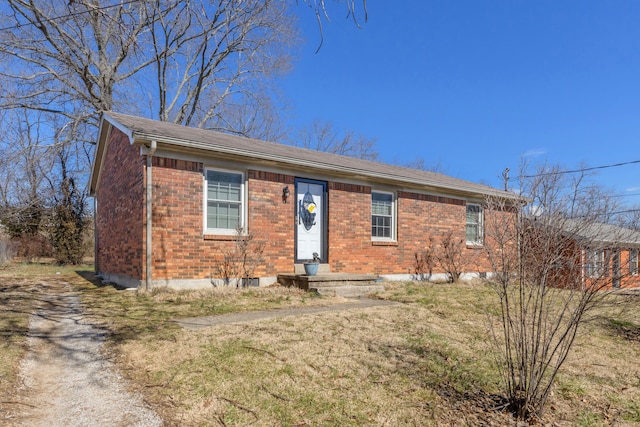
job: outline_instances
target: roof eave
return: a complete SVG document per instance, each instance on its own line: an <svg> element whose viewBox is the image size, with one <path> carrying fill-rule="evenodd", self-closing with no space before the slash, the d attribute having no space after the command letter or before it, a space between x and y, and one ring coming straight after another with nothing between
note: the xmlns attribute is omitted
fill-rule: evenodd
<svg viewBox="0 0 640 427"><path fill-rule="evenodd" d="M106 121L101 119L98 134L98 139L94 153L93 160L91 164L91 170L89 178L89 184L88 188L90 197L94 196L96 191L99 177L102 165L102 160L104 153L105 146L108 133L108 129L111 125Z"/></svg>
<svg viewBox="0 0 640 427"><path fill-rule="evenodd" d="M102 112L102 115L98 132L98 138L94 152L94 156L89 181L89 196L94 197L99 181L99 177L101 172L104 153L108 144L108 139L112 129L116 128L128 137L130 144L134 144L134 138L133 131L127 127L123 125L116 119L107 112Z"/></svg>
<svg viewBox="0 0 640 427"><path fill-rule="evenodd" d="M478 197L490 196L511 199L517 199L515 195L497 190L493 191L480 191L479 189L462 186L454 186L427 180L417 180L393 174L376 173L363 169L342 166L314 161L310 161L294 157L282 156L244 149L232 148L215 144L210 142L206 144L177 138L169 138L161 135L135 131L130 135L135 145L145 145L150 141L155 140L159 143L188 148L199 151L212 152L217 152L233 156L270 161L281 163L303 168L342 174L351 176L356 175L380 181L399 182L410 185L422 187L426 186L436 189L443 189L457 194Z"/></svg>

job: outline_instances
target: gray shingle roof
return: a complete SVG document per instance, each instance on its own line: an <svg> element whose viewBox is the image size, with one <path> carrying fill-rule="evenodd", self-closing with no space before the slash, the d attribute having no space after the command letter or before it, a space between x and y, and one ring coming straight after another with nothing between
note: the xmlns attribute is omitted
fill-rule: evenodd
<svg viewBox="0 0 640 427"><path fill-rule="evenodd" d="M630 229L611 224L592 222L577 221L567 220L566 225L575 230L574 232L587 241L590 242L605 244L623 244L633 246L640 246L640 231Z"/></svg>
<svg viewBox="0 0 640 427"><path fill-rule="evenodd" d="M189 127L111 112L105 112L102 119L128 133L133 143L141 145L153 140L176 149L187 149L221 153L257 160L273 161L292 167L302 167L313 170L327 172L343 176L352 176L367 180L394 183L434 190L443 190L447 192L462 193L477 197L496 195L516 200L516 195L499 190L492 187L448 176L443 174L397 166L302 148L237 136L209 130Z"/></svg>

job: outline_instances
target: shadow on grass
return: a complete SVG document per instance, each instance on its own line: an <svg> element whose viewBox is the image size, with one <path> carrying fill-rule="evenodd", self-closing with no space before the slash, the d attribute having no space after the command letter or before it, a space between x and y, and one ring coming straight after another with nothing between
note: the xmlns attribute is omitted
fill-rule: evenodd
<svg viewBox="0 0 640 427"><path fill-rule="evenodd" d="M382 344L369 343L369 350L383 355L388 359L395 359L397 370L401 372L402 376L416 380L426 389L431 390L447 403L438 407L438 421L450 425L497 425L509 425L514 419L506 397L495 392L497 386L487 373L480 373L484 369L475 365L474 361L461 355L456 351L435 341L428 340L422 343L415 342L404 346L389 346Z"/></svg>
<svg viewBox="0 0 640 427"><path fill-rule="evenodd" d="M38 289L30 284L15 278L0 278L0 337L4 340L26 336L29 330L29 325L28 318L33 313L38 294Z"/></svg>
<svg viewBox="0 0 640 427"><path fill-rule="evenodd" d="M170 321L173 311L169 304L154 301L151 297L117 287L113 283L105 282L92 271L82 270L74 271L83 282L73 284L81 293L84 312L108 331L111 343L119 344L132 340L139 340L143 334L153 334L149 337L161 340L166 339L173 339L174 334L172 330L176 331L180 328ZM164 334L158 334L161 330Z"/></svg>
<svg viewBox="0 0 640 427"><path fill-rule="evenodd" d="M640 326L632 322L613 319L607 319L605 322L604 327L615 336L619 336L628 341L640 342Z"/></svg>

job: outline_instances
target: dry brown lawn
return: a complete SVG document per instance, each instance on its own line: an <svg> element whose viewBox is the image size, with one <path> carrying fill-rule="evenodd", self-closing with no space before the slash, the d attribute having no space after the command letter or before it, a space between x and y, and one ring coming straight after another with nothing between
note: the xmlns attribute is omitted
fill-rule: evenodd
<svg viewBox="0 0 640 427"><path fill-rule="evenodd" d="M68 271L51 278L71 282L81 292L86 309L93 319L110 330L110 351L124 373L170 425L219 426L244 425L267 426L406 426L515 425L511 416L504 408L490 324L496 320L497 301L493 291L484 284L385 283L387 290L377 297L404 303L399 305L320 313L214 326L194 331L182 329L171 319L264 309L336 304L343 299L315 297L297 290L278 287L199 292L155 292L145 295L101 285L90 273ZM626 313L608 310L584 328L558 380L542 424L565 426L640 426L640 300L635 299ZM24 288L23 296L38 283L36 279L0 275L0 288ZM19 321L2 323L3 334L19 342L25 326ZM5 346L0 348L0 357L11 365L16 358ZM0 387L11 383L12 370L3 370ZM13 304L9 299L2 299L3 311ZM27 311L30 303L27 298L22 311Z"/></svg>

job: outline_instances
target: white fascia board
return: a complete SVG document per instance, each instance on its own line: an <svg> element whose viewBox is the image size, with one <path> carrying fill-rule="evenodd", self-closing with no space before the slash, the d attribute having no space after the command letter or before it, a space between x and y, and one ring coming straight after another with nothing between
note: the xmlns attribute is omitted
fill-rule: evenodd
<svg viewBox="0 0 640 427"><path fill-rule="evenodd" d="M134 133L132 130L118 122L117 120L105 112L103 116L102 124L104 121L108 121L111 125L119 130L127 136L129 140L130 144L133 144L135 139L134 137Z"/></svg>
<svg viewBox="0 0 640 427"><path fill-rule="evenodd" d="M221 146L209 143L205 144L197 142L173 138L167 138L160 135L133 132L132 138L142 144L152 140L178 146L205 151L215 152L264 160L327 171L334 172L340 172L349 175L358 175L370 178L400 182L411 184L418 186L430 186L436 188L450 190L455 192L483 196L505 197L511 199L516 199L517 196L497 190L493 191L483 191L465 186L457 186L444 184L439 182L415 180L401 176L390 174L372 172L365 169L360 169L338 166L334 164L314 162L300 159L295 157L288 157L269 154L253 151Z"/></svg>

